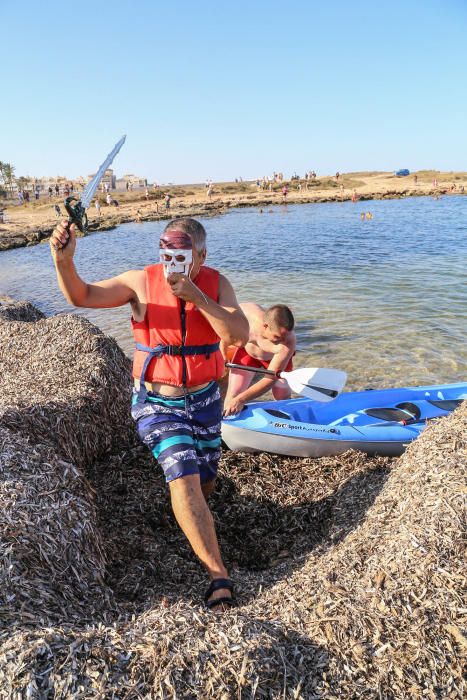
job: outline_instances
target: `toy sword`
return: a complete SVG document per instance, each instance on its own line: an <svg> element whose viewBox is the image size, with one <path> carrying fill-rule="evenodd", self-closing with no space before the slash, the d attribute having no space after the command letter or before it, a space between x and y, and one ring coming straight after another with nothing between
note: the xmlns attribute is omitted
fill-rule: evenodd
<svg viewBox="0 0 467 700"><path fill-rule="evenodd" d="M86 210L89 206L96 191L106 171L125 142L127 136L123 136L108 155L90 182L86 186L81 194L80 198L70 196L65 199L64 205L69 217L69 224L74 223L83 234L87 231L88 222ZM70 204L74 201L78 202L74 205Z"/></svg>

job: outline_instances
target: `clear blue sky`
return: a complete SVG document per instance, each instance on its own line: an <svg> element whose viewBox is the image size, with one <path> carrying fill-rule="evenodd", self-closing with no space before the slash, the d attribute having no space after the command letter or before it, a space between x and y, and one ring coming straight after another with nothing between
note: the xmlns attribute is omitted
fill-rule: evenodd
<svg viewBox="0 0 467 700"><path fill-rule="evenodd" d="M313 168L319 173L358 170L391 170L399 167L466 170L467 60L467 0L319 0L234 0L168 0L47 2L0 0L0 159L16 165L16 175L85 175L93 171L123 132L128 139L115 164L116 174L135 173L160 182L187 182L254 177L280 170L287 175Z"/></svg>

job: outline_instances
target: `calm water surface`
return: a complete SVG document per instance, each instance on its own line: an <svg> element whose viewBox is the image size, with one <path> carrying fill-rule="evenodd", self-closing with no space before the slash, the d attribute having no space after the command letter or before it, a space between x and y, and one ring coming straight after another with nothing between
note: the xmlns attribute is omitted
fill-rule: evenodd
<svg viewBox="0 0 467 700"><path fill-rule="evenodd" d="M290 304L296 317L298 341L297 366L327 366L347 370L349 377L348 388L381 387L467 380L465 340L466 324L467 196L436 199L426 198L365 202L365 210L373 212L373 220L360 221L361 204L341 203L277 206L260 212L257 208L236 209L223 216L203 220L208 232L208 263L224 272L233 284L239 301L253 301L266 305L279 302ZM0 294L29 300L48 315L66 312L83 314L116 339L128 355L133 348L128 309L76 310L69 308L58 289L47 244L0 253ZM78 240L76 259L78 270L87 281L99 280L156 261L158 238L164 222L120 225L117 229Z"/></svg>

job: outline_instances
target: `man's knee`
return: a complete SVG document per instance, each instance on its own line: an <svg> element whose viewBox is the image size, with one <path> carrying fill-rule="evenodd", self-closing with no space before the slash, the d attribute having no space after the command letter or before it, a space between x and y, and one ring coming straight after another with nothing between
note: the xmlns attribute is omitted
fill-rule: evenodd
<svg viewBox="0 0 467 700"><path fill-rule="evenodd" d="M201 483L201 489L205 498L207 499L213 492L215 488L215 484L216 482L215 478L211 480L203 483Z"/></svg>
<svg viewBox="0 0 467 700"><path fill-rule="evenodd" d="M201 492L202 489L199 472L194 474L182 475L167 482L170 490L170 493L173 494L191 492Z"/></svg>
<svg viewBox="0 0 467 700"><path fill-rule="evenodd" d="M288 385L282 380L275 383L272 388L272 393L275 400L286 400L291 398L291 391Z"/></svg>

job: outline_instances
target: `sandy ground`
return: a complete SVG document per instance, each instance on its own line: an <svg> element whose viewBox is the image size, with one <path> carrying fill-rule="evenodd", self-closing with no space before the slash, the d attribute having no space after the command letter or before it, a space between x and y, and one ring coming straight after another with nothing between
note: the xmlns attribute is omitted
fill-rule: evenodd
<svg viewBox="0 0 467 700"><path fill-rule="evenodd" d="M90 231L105 230L130 221L147 221L173 218L177 216L202 216L219 214L232 207L245 206L267 206L285 202L281 191L283 184L287 184L289 189L286 201L292 203L301 203L348 200L353 197L362 200L428 195L462 194L462 188L467 186L467 173L443 173L436 171L421 171L406 177L396 177L391 173L356 173L342 174L337 181L335 177L320 177L306 189L306 182L301 180L301 190L297 181L276 185L273 191L259 189L255 184L244 183L214 183L212 197L208 198L204 185L171 186L157 190L149 187L149 198L145 197L144 190L127 193L111 193L119 202L119 207L105 205L105 197L100 194L101 210L99 216L93 204L88 211ZM50 198L43 196L39 201L21 205L14 203L4 207L4 222L0 224L0 251L37 243L49 236L57 221L54 205L58 204L64 213L63 197ZM163 198L167 190L172 196L170 209L166 210Z"/></svg>

